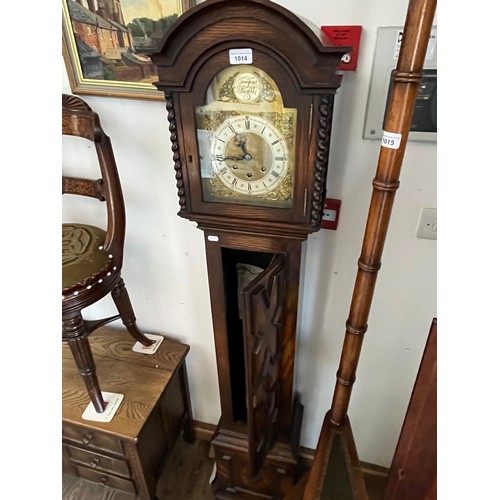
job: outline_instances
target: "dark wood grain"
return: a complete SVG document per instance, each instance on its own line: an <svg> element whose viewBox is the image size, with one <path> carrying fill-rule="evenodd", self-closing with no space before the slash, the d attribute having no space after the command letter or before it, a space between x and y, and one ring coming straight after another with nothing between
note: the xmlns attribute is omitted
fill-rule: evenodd
<svg viewBox="0 0 500 500"><path fill-rule="evenodd" d="M188 443L182 439L178 439L163 467L162 471L157 483L156 496L157 500L213 500L213 494L209 483L214 467L214 461L211 455L209 440L199 439L192 443ZM137 496L79 478L69 474L63 473L62 482L62 500L136 500Z"/></svg>
<svg viewBox="0 0 500 500"><path fill-rule="evenodd" d="M86 389L74 367L74 361L65 344L62 350L62 367L64 375L62 391L64 404L62 411L62 421L84 427L97 428L133 441L138 437L145 420L155 406L158 395L169 382L189 351L189 346L167 340L163 341L158 352L153 355L142 354L132 351L135 341L122 330L103 327L95 332L89 340L100 375L101 386L104 391L117 393L126 395L118 412L110 423L90 422L82 420L81 416L88 404ZM147 373L147 384L142 385L140 381L145 379Z"/></svg>
<svg viewBox="0 0 500 500"><path fill-rule="evenodd" d="M184 439L191 442L193 438L191 407L188 382L185 367L185 359L190 346L165 339L154 354L137 353L132 350L135 342L126 331L102 327L94 332L89 340L104 391L123 395L123 400L110 422L100 422L83 419L83 414L89 403L85 385L74 368L74 363L67 344L62 345L62 368L63 372L62 399L63 470L76 476L119 490L138 495L143 500L153 499L163 461L168 457L179 436L183 432Z"/></svg>
<svg viewBox="0 0 500 500"><path fill-rule="evenodd" d="M391 466L386 490L384 496L384 500L435 500L437 496L437 350L437 318L432 323L408 408Z"/></svg>
<svg viewBox="0 0 500 500"><path fill-rule="evenodd" d="M158 481L156 493L158 500L213 500L214 496L209 482L214 466L214 460L211 452L210 437L214 430L210 426L210 432L206 432L193 443L187 443L182 439L178 439L169 457L165 463ZM106 486L98 485L89 481L67 474L63 474L62 481L62 495L61 500L136 500L136 496ZM382 500L383 491L386 481L387 471L379 471L367 466L363 471L368 492L369 500ZM305 471L297 482L297 495L292 493L283 500L301 500L303 492L304 484L308 477ZM306 472L308 460L304 459L303 466Z"/></svg>

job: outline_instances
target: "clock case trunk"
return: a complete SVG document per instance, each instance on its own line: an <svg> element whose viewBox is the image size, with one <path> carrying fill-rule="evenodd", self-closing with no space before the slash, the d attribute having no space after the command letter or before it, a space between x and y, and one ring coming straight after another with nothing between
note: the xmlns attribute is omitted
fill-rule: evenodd
<svg viewBox="0 0 500 500"><path fill-rule="evenodd" d="M222 414L213 441L216 453L217 473L217 490L227 492L248 490L264 495L270 498L279 498L293 485L297 472L302 406L293 391L293 381L301 249L302 240L205 229L205 241L217 360ZM237 266L241 264L259 267L263 271L244 287L238 285Z"/></svg>
<svg viewBox="0 0 500 500"><path fill-rule="evenodd" d="M293 487L298 475L298 454L303 407L294 391L294 370L301 253L302 244L310 233L319 230L324 202L334 97L342 79L336 69L349 47L334 47L319 28L313 27L281 6L265 0L206 0L183 15L165 35L159 52L151 56L158 69L159 81L155 84L165 95L180 209L177 215L196 222L204 232L222 414L213 439L217 472L214 488L215 498L283 498ZM196 128L195 109L205 103L207 89L214 76L229 65L228 52L234 48L248 48L252 50L254 65L271 76L280 89L285 107L297 109L296 149L293 203L290 209L204 201L202 192ZM246 286L238 286L237 271L240 264L262 268L261 273Z"/></svg>

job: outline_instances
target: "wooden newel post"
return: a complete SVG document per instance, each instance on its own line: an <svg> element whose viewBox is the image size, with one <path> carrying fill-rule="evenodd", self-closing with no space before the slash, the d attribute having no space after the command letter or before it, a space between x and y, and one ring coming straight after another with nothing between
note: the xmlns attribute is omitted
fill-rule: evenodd
<svg viewBox="0 0 500 500"><path fill-rule="evenodd" d="M359 358L364 334L367 329L367 322L374 292L377 275L381 265L381 259L395 195L399 185L399 178L419 84L422 78L422 71L436 6L436 0L410 0L398 62L392 77L393 87L384 124L384 137L382 141L366 227L349 316L347 322L344 342L331 409L331 421L338 426L343 423L346 415Z"/></svg>
<svg viewBox="0 0 500 500"><path fill-rule="evenodd" d="M337 500L367 500L368 498L347 413L361 350L363 338L368 326L367 322L372 302L378 272L381 266L381 259L396 191L399 186L399 178L419 85L436 7L436 0L410 0L404 30L397 67L392 76L392 91L389 101L373 190L351 304L331 408L326 414L310 472L305 485L303 495L299 492L285 500L315 500L330 498Z"/></svg>

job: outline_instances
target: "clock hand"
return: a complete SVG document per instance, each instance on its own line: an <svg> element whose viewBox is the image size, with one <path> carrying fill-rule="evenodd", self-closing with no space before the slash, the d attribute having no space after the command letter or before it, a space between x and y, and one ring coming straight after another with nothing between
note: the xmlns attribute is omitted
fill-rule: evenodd
<svg viewBox="0 0 500 500"><path fill-rule="evenodd" d="M246 159L245 155L240 155L242 156L228 156L223 158L222 161L229 160L237 161Z"/></svg>
<svg viewBox="0 0 500 500"><path fill-rule="evenodd" d="M248 161L252 159L252 155L250 154L249 153L246 147L246 143L247 139L244 134L238 134L234 137L234 141L237 146L241 148L243 153L243 158L241 159L244 159Z"/></svg>
<svg viewBox="0 0 500 500"><path fill-rule="evenodd" d="M245 143L242 143L237 145L242 149L243 153L244 159L249 160L253 159L251 158L253 157L249 154L247 149Z"/></svg>
<svg viewBox="0 0 500 500"><path fill-rule="evenodd" d="M232 155L224 157L222 160L222 161L229 160L238 161L243 160L247 160L247 161L252 159L252 156L246 151L246 147L245 149L242 148L244 154L239 156L232 156Z"/></svg>

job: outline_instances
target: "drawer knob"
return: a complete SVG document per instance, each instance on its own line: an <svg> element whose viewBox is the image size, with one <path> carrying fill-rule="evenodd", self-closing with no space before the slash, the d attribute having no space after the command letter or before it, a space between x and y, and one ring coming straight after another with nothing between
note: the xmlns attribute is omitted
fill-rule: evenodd
<svg viewBox="0 0 500 500"><path fill-rule="evenodd" d="M83 439L83 443L85 444L89 444L89 442L93 439L93 435L90 433L88 433Z"/></svg>
<svg viewBox="0 0 500 500"><path fill-rule="evenodd" d="M108 478L106 477L101 477L100 481L99 482L100 484L105 485L106 485Z"/></svg>
<svg viewBox="0 0 500 500"><path fill-rule="evenodd" d="M90 464L89 463L90 467L95 468L99 463L99 458L94 458Z"/></svg>

